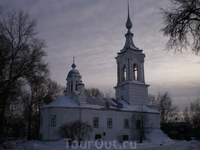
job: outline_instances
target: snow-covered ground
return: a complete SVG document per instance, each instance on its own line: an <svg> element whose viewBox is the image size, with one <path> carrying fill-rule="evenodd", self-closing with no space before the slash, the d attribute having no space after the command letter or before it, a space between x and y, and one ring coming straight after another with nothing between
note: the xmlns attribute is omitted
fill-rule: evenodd
<svg viewBox="0 0 200 150"><path fill-rule="evenodd" d="M8 143L7 146L11 148L8 149L23 150L27 149L38 150L60 150L71 149L69 150L75 149L79 150L84 149L90 150L103 149L147 149L151 150L158 149L162 149L181 150L180 147L181 146L187 150L187 147L190 148L189 150L193 147L194 150L196 147L200 147L200 142L196 141L176 141L172 140L165 135L161 130L154 130L143 143L137 143L133 141L125 141L124 143L120 143L115 140L111 141L88 141L81 144L79 147L77 143L74 143L74 145L70 147L67 145L65 140L55 141L41 142L43 141L21 141Z"/></svg>

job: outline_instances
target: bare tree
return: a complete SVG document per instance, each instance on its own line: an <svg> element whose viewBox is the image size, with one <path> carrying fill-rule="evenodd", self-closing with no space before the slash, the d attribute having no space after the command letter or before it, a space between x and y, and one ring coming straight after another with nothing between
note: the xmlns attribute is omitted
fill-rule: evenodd
<svg viewBox="0 0 200 150"><path fill-rule="evenodd" d="M150 95L149 98L150 103L158 107L158 111L160 112L161 119L161 123L165 123L173 119L177 116L178 112L178 107L172 104L172 101L171 96L169 92L166 92L160 93L160 91L155 99L155 96Z"/></svg>
<svg viewBox="0 0 200 150"><path fill-rule="evenodd" d="M190 122L190 116L189 118L190 115L188 107L186 106L183 111L183 117L184 121L189 122Z"/></svg>
<svg viewBox="0 0 200 150"><path fill-rule="evenodd" d="M104 93L100 90L98 88L94 88L93 87L89 88L85 88L84 91L87 96L102 97L108 98L112 98L115 96L113 95L111 90L107 91Z"/></svg>
<svg viewBox="0 0 200 150"><path fill-rule="evenodd" d="M106 92L105 91L104 97L107 98L114 98L115 97L113 93L112 95L112 91L110 90Z"/></svg>
<svg viewBox="0 0 200 150"><path fill-rule="evenodd" d="M195 137L198 139L200 139L200 98L197 98L195 101L190 103L190 109L191 123L193 127Z"/></svg>
<svg viewBox="0 0 200 150"><path fill-rule="evenodd" d="M89 88L85 88L84 91L87 96L101 97L104 97L102 90L101 92L98 88L94 88L93 87Z"/></svg>
<svg viewBox="0 0 200 150"><path fill-rule="evenodd" d="M141 109L142 110L138 111L133 112L133 113L130 119L130 132L133 138L134 139L135 139L140 143L142 143L145 138L146 138L148 134L150 134L153 129L153 125L151 121L150 120L148 113L141 107Z"/></svg>
<svg viewBox="0 0 200 150"><path fill-rule="evenodd" d="M77 121L73 123L73 127L74 126L76 130L75 131L76 136L78 140L79 146L81 141L82 141L90 138L90 134L93 130L92 126L87 122Z"/></svg>
<svg viewBox="0 0 200 150"><path fill-rule="evenodd" d="M15 86L16 87L24 86L22 80L27 79L30 81L31 77L36 76L44 71L39 72L38 68L46 68L46 71L48 65L42 61L42 58L47 55L43 49L45 46L45 41L37 38L36 36L37 34L36 27L37 23L36 19L30 17L28 13L21 10L17 11L7 12L9 13L7 15L3 13L0 14L0 62L1 60L0 67L0 98L1 102L0 113L0 126L1 138L2 136L2 132L5 126L7 121L6 117L7 113L11 111L10 106L10 102L19 94L16 90ZM3 142L4 137L0 142Z"/></svg>
<svg viewBox="0 0 200 150"><path fill-rule="evenodd" d="M31 78L31 80L29 80L28 85L24 87L23 92L21 95L21 98L24 105L24 115L28 125L28 134L27 138L28 140L35 139L39 140L40 116L41 118L41 108L46 104L52 101L56 98L62 95L64 87L61 86L54 81L53 81L46 76L44 72L42 75L39 75L36 77ZM28 87L29 85L29 89Z"/></svg>
<svg viewBox="0 0 200 150"><path fill-rule="evenodd" d="M193 102L190 103L190 107L191 117L191 121L194 126L200 126L200 98L197 99Z"/></svg>
<svg viewBox="0 0 200 150"><path fill-rule="evenodd" d="M65 124L59 127L58 131L58 135L63 138L67 138L71 140L68 141L70 146L71 144L72 146L72 143L75 139L75 129L73 125L71 124L73 123L67 123L69 124Z"/></svg>
<svg viewBox="0 0 200 150"><path fill-rule="evenodd" d="M30 88L29 90L26 90L28 95L29 96L22 100L24 101L23 102L26 110L26 113L25 113L28 119L28 131L27 140L32 140L31 128L33 119L33 116L38 116L35 118L39 118L38 114L40 114L40 108L43 103L42 101L46 94L43 88L44 88L44 86L46 78L47 77L49 76L49 72L47 64L39 63L38 64L31 72L30 70L30 75L26 76L24 76L24 79L27 81ZM38 130L33 133L38 133L39 130L37 126L35 126L36 130ZM33 138L35 139L38 139L38 134L37 137ZM39 119L36 119L36 123L38 120Z"/></svg>
<svg viewBox="0 0 200 150"><path fill-rule="evenodd" d="M156 97L154 95L150 94L148 96L148 100L150 105L157 105L156 101Z"/></svg>
<svg viewBox="0 0 200 150"><path fill-rule="evenodd" d="M159 110L161 117L161 123L165 123L173 119L177 116L178 111L178 107L173 105L172 103L171 96L169 93L170 92L164 92L163 94L159 93L157 97L157 99Z"/></svg>
<svg viewBox="0 0 200 150"><path fill-rule="evenodd" d="M161 13L162 11L165 26L162 30L165 36L169 36L170 38L166 46L167 49L172 49L176 50L181 51L184 49L188 50L188 48L192 50L197 54L199 53L200 49L200 12L200 1L198 0L171 0L172 4L172 5L169 10L165 10L161 8Z"/></svg>
<svg viewBox="0 0 200 150"><path fill-rule="evenodd" d="M3 119L5 119L1 122L5 123L0 126L3 128L0 132L0 144L4 143L5 142L10 140L14 140L18 138L20 138L25 135L15 133L21 130L22 132L22 128L24 128L25 123L23 115L23 111L21 107L17 107L20 106L22 106L20 102L20 98L18 93L21 92L20 90L22 82L19 80L17 80L13 86L12 88L15 88L10 93L8 98L6 102L5 113L4 118L0 118ZM0 104L2 104L2 99L0 99ZM19 135L18 137L16 136ZM23 123L23 127L22 125Z"/></svg>
<svg viewBox="0 0 200 150"><path fill-rule="evenodd" d="M22 119L24 123L28 124L27 140L35 139L39 139L40 110L42 106L56 98L62 94L64 88L63 88L54 81L49 78L49 72L48 64L43 61L43 57L46 57L46 52L42 49L46 46L45 41L36 37L37 33L36 28L37 23L36 19L32 18L28 13L21 10L16 11L8 12L8 14L0 13L0 81L0 119L0 144L7 140L9 140L8 135L8 131L11 132L10 127L13 127L18 122L12 122L17 120L16 118ZM49 96L48 102L46 101Z"/></svg>
<svg viewBox="0 0 200 150"><path fill-rule="evenodd" d="M46 95L44 98L44 103L47 104L48 104L59 97L59 96L63 95L63 93L65 89L66 88L62 86L55 81L54 81L49 78L47 78L45 83L45 87L43 88L47 91L45 91Z"/></svg>
<svg viewBox="0 0 200 150"><path fill-rule="evenodd" d="M72 139L69 142L70 146L76 137L78 140L79 146L80 144L80 142L84 140L89 139L90 134L93 130L91 125L88 122L76 121L74 122L73 122L66 124L63 125L59 128L58 133L62 138L68 138Z"/></svg>

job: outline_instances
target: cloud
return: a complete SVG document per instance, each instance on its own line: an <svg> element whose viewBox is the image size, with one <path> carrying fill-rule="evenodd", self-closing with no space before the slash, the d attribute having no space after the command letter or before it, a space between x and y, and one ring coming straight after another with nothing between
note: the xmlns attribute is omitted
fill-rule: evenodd
<svg viewBox="0 0 200 150"><path fill-rule="evenodd" d="M125 24L127 17L127 6L126 1L116 0L105 1L83 0L79 0L55 1L51 0L33 1L20 0L11 2L4 0L1 4L5 11L14 8L21 8L30 12L30 15L34 17L38 20L38 27L39 32L38 37L46 40L48 47L45 49L49 56L44 60L50 63L51 75L52 79L65 86L66 82L66 76L71 69L72 59L75 55L77 68L83 77L83 81L87 87L97 87L104 91L112 89L113 94L117 80L116 63L115 58L118 52L123 48L125 41L124 35L127 31ZM198 76L200 73L200 67L195 63L199 62L199 57L195 56L189 51L182 54L174 54L172 51L168 52L164 51L168 38L163 36L163 33L159 31L163 26L163 21L158 7L165 7L170 4L168 0L138 0L134 1L130 1L130 14L133 25L131 30L134 34L134 42L136 46L144 50L146 56L145 61L145 71L146 83L151 85L148 90L154 94L159 90L169 90L173 97L176 104L183 104L180 100L186 103L188 99L192 99L198 94L190 91L196 91L199 84Z"/></svg>

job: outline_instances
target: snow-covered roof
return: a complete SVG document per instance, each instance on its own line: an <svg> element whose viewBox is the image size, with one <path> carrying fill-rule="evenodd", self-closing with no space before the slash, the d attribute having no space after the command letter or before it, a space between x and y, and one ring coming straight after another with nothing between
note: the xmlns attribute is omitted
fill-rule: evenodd
<svg viewBox="0 0 200 150"><path fill-rule="evenodd" d="M42 108L48 108L65 107L72 108L76 107L77 108L83 108L98 109L102 109L126 111L143 111L148 112L157 113L159 112L155 109L153 109L147 105L132 105L128 104L125 100L119 100L119 101L115 99L111 98L105 98L89 96L86 97L86 104L82 105L76 102L77 101L73 99L68 96L62 96L57 99L53 101Z"/></svg>
<svg viewBox="0 0 200 150"><path fill-rule="evenodd" d="M43 108L52 107L80 107L80 106L76 101L72 99L68 96L62 96L60 97L48 104L43 107Z"/></svg>
<svg viewBox="0 0 200 150"><path fill-rule="evenodd" d="M87 103L86 105L82 106L73 99L72 99L68 96L62 96L60 97L48 104L43 107L44 108L49 108L64 107L68 107L72 108L77 107L83 107L90 108L99 109L103 106L93 104L93 105Z"/></svg>
<svg viewBox="0 0 200 150"><path fill-rule="evenodd" d="M147 112L158 113L158 110L154 109L151 109L153 108L148 106L150 105L129 105L126 101L122 100L118 101L122 104L123 104L123 107L125 107L120 110L129 111L142 111Z"/></svg>

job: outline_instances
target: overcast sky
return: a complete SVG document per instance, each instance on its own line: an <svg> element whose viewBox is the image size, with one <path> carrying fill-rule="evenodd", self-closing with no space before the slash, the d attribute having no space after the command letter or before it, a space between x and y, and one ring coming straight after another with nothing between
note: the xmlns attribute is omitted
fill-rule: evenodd
<svg viewBox="0 0 200 150"><path fill-rule="evenodd" d="M127 16L127 0L33 0L1 0L1 7L6 11L20 8L30 13L30 15L37 19L38 23L37 29L39 30L38 37L44 39L49 47L45 48L49 56L44 60L49 63L51 72L51 78L65 87L67 74L71 69L72 59L74 55L77 68L82 76L83 82L87 88L91 87L95 87L105 92L110 90L114 96L114 91L113 87L117 84L117 67L115 58L117 54L123 47L125 43L125 39L124 34L128 31L125 27ZM172 51L166 52L164 47L169 37L164 37L160 30L163 26L163 22L159 7L166 8L170 5L169 0L130 0L130 15L133 25L131 30L134 34L134 42L136 46L143 50L146 56L145 61L145 73L146 83L150 85L148 92L155 95L159 92L170 91L174 105L179 105L180 110L198 97L200 97L200 81L199 77L200 73L200 57L195 55L190 51L183 51L183 53L175 53Z"/></svg>

